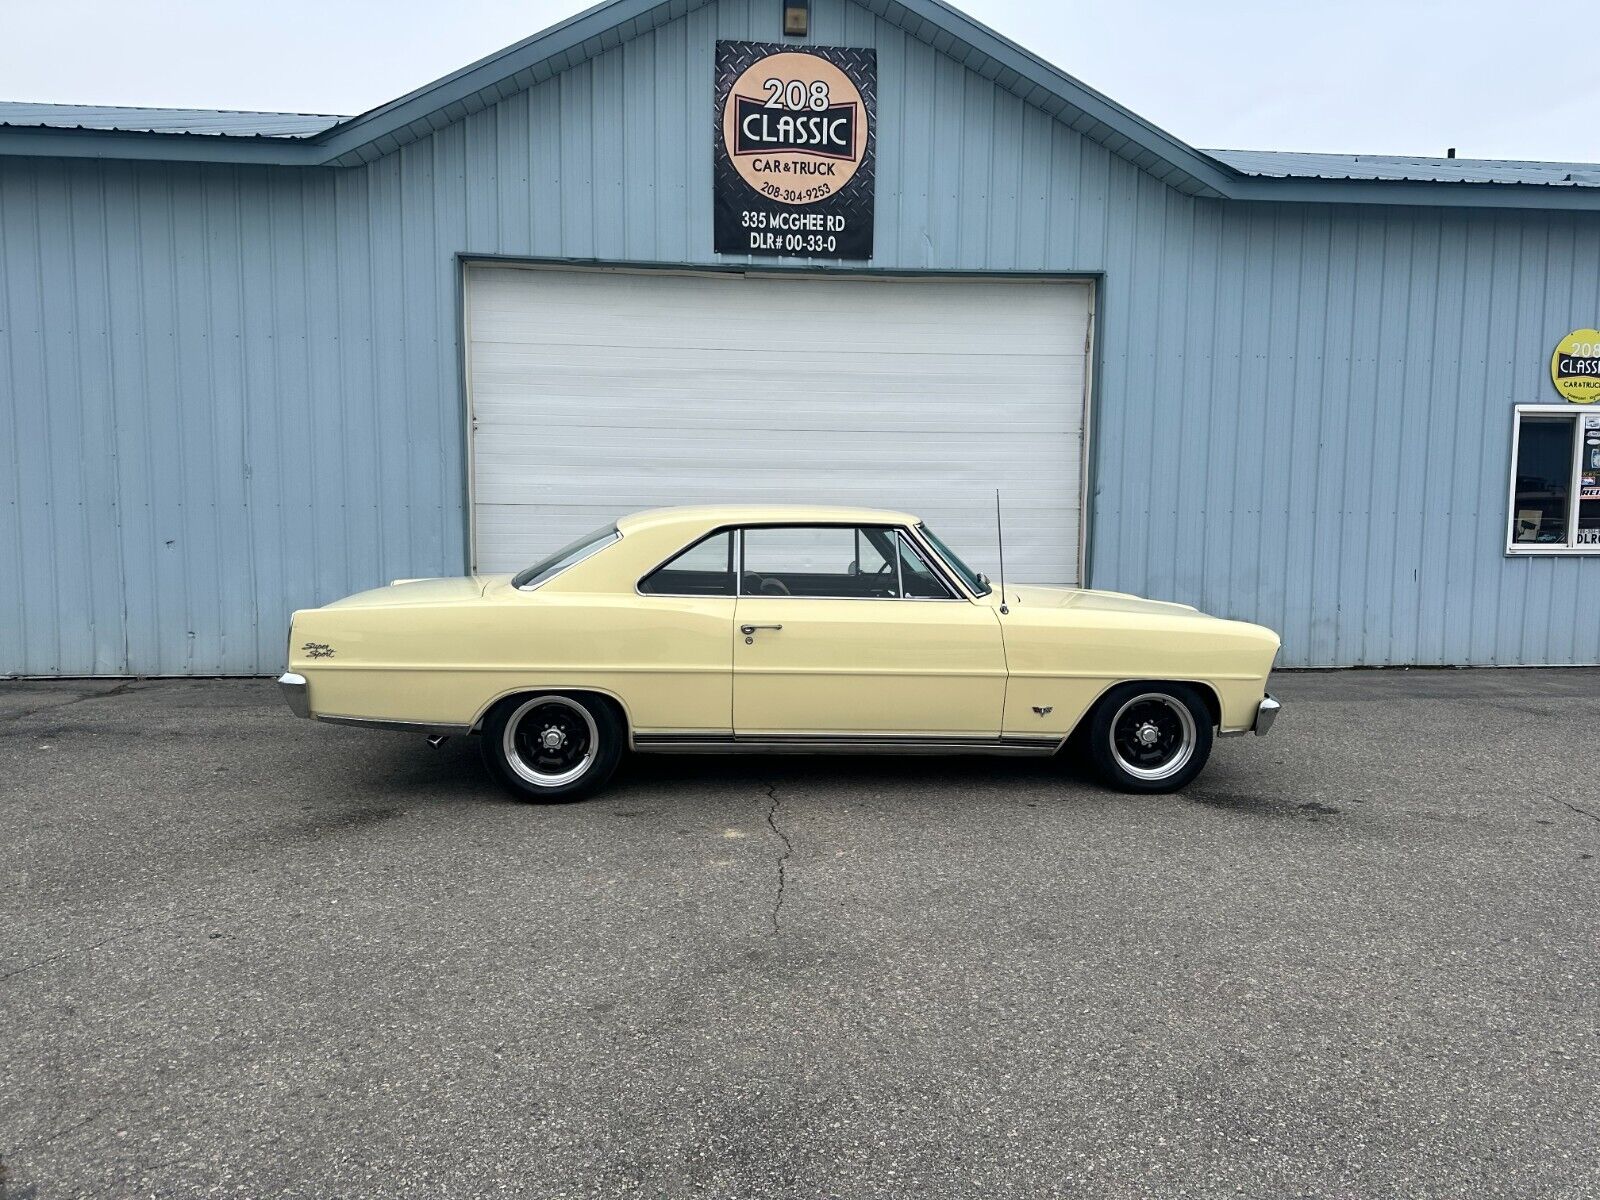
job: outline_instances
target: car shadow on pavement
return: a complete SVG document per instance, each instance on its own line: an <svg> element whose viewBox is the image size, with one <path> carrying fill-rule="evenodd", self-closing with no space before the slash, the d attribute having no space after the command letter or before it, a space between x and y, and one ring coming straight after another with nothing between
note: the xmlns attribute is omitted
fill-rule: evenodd
<svg viewBox="0 0 1600 1200"><path fill-rule="evenodd" d="M950 790L960 792L1000 785L1035 787L1062 785L1095 787L1092 776L1059 760L972 755L848 755L814 754L676 755L634 754L625 759L611 787L676 787L698 784L741 784L755 779L808 788L883 791L886 787L905 791Z"/></svg>
<svg viewBox="0 0 1600 1200"><path fill-rule="evenodd" d="M688 799L700 793L767 787L839 797L881 798L886 794L912 795L924 801L945 797L958 804L1084 802L1120 805L1151 800L1114 791L1102 785L1087 762L1070 752L1053 759L996 756L742 755L626 755L611 783L590 802ZM370 751L340 762L340 774L355 785L342 793L343 804L306 803L297 828L303 835L316 836L380 825L423 809L522 807L522 803L502 790L485 771L475 737L455 737L435 748L417 740L377 734ZM1216 763L1199 780L1172 798L1217 811L1278 820L1323 821L1342 814L1338 806L1263 793Z"/></svg>

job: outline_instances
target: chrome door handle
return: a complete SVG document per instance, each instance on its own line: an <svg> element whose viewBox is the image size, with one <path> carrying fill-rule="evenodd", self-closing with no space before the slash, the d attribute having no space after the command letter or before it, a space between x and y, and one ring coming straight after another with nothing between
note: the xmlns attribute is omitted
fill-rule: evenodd
<svg viewBox="0 0 1600 1200"><path fill-rule="evenodd" d="M770 630L777 631L784 627L780 624L759 625L749 624L745 624L740 627L741 633L747 636L754 634L757 630Z"/></svg>

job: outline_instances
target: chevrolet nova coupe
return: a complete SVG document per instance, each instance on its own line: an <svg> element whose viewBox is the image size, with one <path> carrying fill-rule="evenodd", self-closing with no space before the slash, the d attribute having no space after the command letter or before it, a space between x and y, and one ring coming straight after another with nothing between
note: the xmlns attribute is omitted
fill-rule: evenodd
<svg viewBox="0 0 1600 1200"><path fill-rule="evenodd" d="M1280 707L1265 688L1280 642L1266 627L1210 617L1188 606L1072 587L1010 586L1003 596L912 515L866 509L732 507L652 510L618 520L516 574L401 581L293 615L288 669L278 682L299 716L442 736L477 733L488 769L514 796L535 801L572 801L602 788L625 752L826 752L1057 754L1070 745L1082 749L1109 786L1136 793L1181 789L1202 770L1217 734L1267 733Z"/></svg>

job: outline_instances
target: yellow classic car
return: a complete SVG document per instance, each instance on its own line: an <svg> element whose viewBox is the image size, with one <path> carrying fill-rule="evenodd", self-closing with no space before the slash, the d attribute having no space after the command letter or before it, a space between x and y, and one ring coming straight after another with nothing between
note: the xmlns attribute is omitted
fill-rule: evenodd
<svg viewBox="0 0 1600 1200"><path fill-rule="evenodd" d="M1001 594L913 515L865 508L749 507L659 509L625 517L516 574L401 581L292 615L288 669L278 682L295 713L324 721L420 732L438 738L478 733L488 769L514 796L535 801L572 801L603 787L625 752L847 752L1053 754L1080 745L1109 785L1132 792L1173 792L1198 775L1218 734L1267 733L1280 706L1264 689L1280 643L1266 627L1205 616L1192 607L1085 589L1011 585Z"/></svg>

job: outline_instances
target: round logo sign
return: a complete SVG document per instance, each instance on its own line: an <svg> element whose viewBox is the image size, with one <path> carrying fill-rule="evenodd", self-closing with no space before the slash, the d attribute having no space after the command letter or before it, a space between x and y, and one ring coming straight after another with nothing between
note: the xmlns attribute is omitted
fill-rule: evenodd
<svg viewBox="0 0 1600 1200"><path fill-rule="evenodd" d="M759 59L740 74L731 86L723 111L721 132L727 157L746 184L768 199L790 205L813 204L844 188L860 167L867 147L868 121L860 90L841 69L817 55L785 51Z"/></svg>
<svg viewBox="0 0 1600 1200"><path fill-rule="evenodd" d="M1600 400L1600 331L1592 329L1576 330L1558 343L1551 360L1551 372L1554 386L1569 401L1586 404Z"/></svg>

